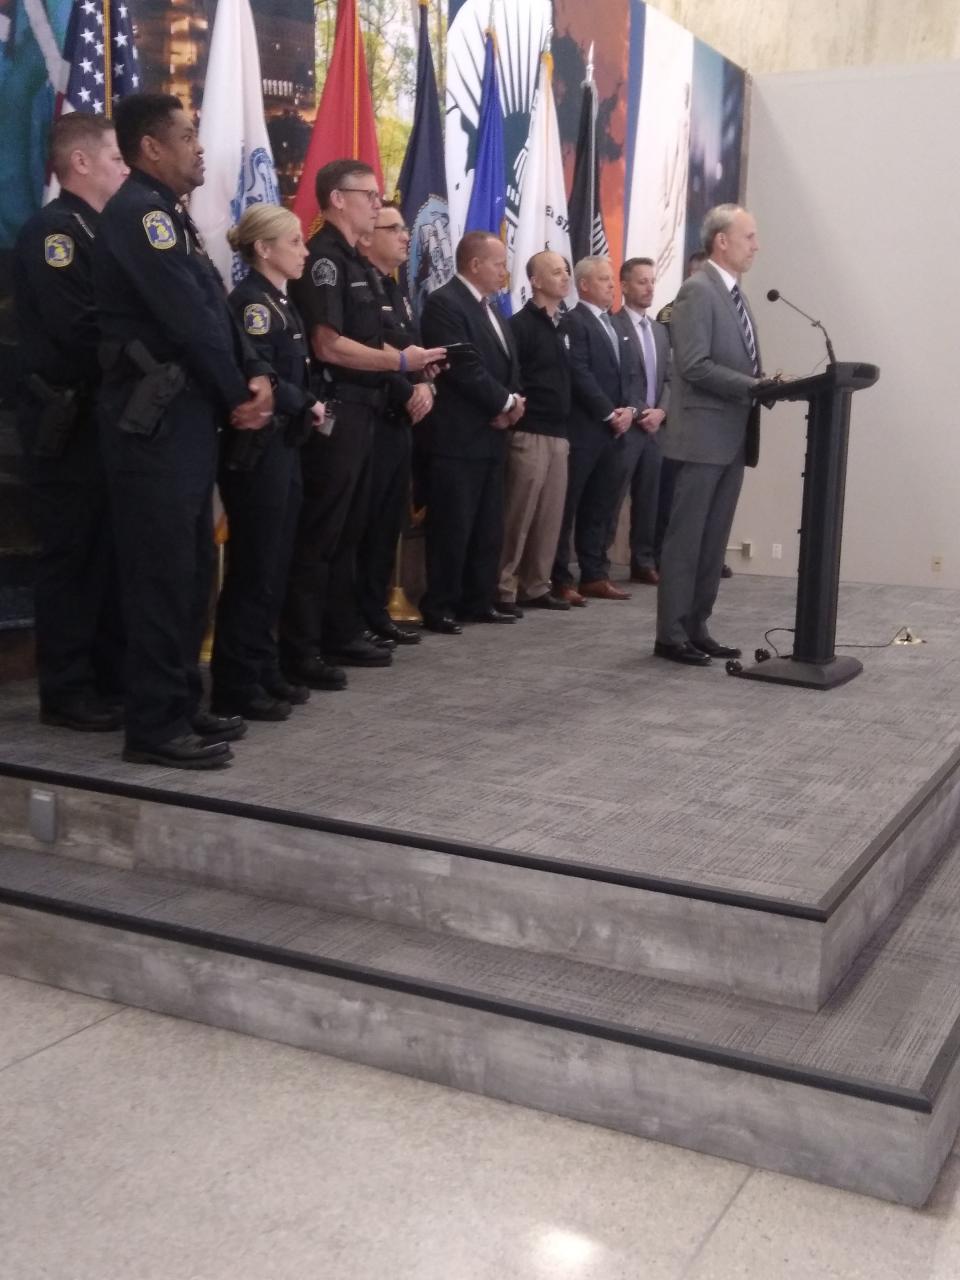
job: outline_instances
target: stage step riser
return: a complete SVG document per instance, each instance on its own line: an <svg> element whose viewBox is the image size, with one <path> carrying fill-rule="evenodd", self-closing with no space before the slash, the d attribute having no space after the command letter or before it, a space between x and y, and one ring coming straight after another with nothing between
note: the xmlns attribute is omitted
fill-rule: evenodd
<svg viewBox="0 0 960 1280"><path fill-rule="evenodd" d="M960 816L960 770L954 769L935 787L836 911L826 919L809 919L537 869L167 803L0 777L0 841L102 865L167 874L191 883L220 887L587 963L806 1009L819 1009L908 886L945 845ZM28 805L33 789L54 793L57 806L57 839L52 845L31 839L28 827Z"/></svg>
<svg viewBox="0 0 960 1280"><path fill-rule="evenodd" d="M91 995L266 1038L604 1126L908 1204L921 1205L928 1197L960 1121L960 1074L954 1064L931 1115L766 1077L428 997L386 989L4 904L0 909L0 971Z"/></svg>

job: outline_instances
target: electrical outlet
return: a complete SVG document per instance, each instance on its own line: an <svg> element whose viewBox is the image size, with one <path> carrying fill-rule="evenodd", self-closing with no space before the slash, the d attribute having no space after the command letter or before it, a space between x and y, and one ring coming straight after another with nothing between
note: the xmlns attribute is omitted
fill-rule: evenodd
<svg viewBox="0 0 960 1280"><path fill-rule="evenodd" d="M772 546L772 558L778 560L782 559L782 544L778 543L774 543Z"/></svg>
<svg viewBox="0 0 960 1280"><path fill-rule="evenodd" d="M943 563L943 559L941 555L934 555L931 559L931 569L934 573L938 573L942 571Z"/></svg>
<svg viewBox="0 0 960 1280"><path fill-rule="evenodd" d="M741 554L746 559L752 559L754 552L754 545L752 540L743 540L741 546Z"/></svg>

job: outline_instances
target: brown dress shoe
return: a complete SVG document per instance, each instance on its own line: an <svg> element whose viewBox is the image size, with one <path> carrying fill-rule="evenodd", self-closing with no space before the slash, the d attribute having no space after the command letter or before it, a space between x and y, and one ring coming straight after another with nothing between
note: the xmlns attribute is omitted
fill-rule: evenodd
<svg viewBox="0 0 960 1280"><path fill-rule="evenodd" d="M616 600L626 600L631 598L630 593L623 591L608 580L599 580L591 583L580 583L579 590L582 596L601 599Z"/></svg>
<svg viewBox="0 0 960 1280"><path fill-rule="evenodd" d="M655 585L659 583L660 579L660 575L656 568L637 566L632 569L630 576L630 582L651 585Z"/></svg>
<svg viewBox="0 0 960 1280"><path fill-rule="evenodd" d="M572 607L585 607L587 603L586 599L571 585L557 586L552 591L553 598L568 604Z"/></svg>

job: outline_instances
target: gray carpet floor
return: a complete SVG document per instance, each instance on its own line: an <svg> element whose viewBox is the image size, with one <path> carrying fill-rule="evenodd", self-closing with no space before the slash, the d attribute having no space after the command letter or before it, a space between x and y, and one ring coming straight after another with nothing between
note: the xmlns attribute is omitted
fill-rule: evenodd
<svg viewBox="0 0 960 1280"><path fill-rule="evenodd" d="M116 870L16 850L0 849L0 885L113 909L141 917L208 930L427 981L750 1055L768 1061L895 1087L921 1089L960 1015L960 845L956 845L908 891L859 957L838 990L818 1013L797 1010L521 951L217 889L189 887L157 875Z"/></svg>
<svg viewBox="0 0 960 1280"><path fill-rule="evenodd" d="M929 642L922 646L855 650L866 671L845 687L825 693L731 680L720 663L705 671L681 668L652 657L655 591L637 586L629 603L598 602L566 614L532 612L514 627L472 626L459 639L427 635L420 647L400 650L392 670L351 671L349 692L316 695L284 725L253 725L229 769L209 775L122 764L117 736L78 735L38 725L34 688L23 682L0 687L0 759L374 824L814 904L960 744L959 591L849 584L842 588L838 641L881 644L907 623ZM716 638L752 651L769 627L793 625L793 580L738 576L723 584L713 627ZM788 652L791 636L775 635Z"/></svg>

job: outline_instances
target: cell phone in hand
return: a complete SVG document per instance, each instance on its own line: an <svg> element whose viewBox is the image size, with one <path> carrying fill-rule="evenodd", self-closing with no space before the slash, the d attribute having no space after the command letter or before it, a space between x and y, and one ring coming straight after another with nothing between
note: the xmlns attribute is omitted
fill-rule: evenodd
<svg viewBox="0 0 960 1280"><path fill-rule="evenodd" d="M478 360L479 356L477 349L472 342L454 342L446 345L446 360L451 365L467 363Z"/></svg>

